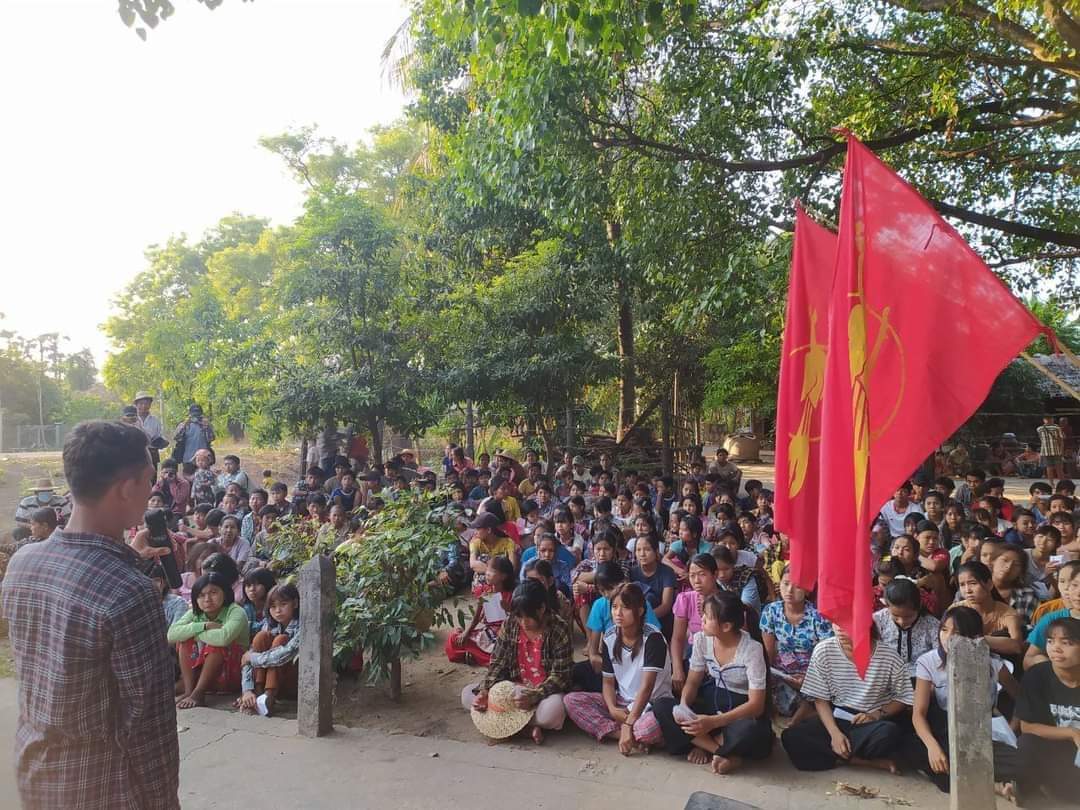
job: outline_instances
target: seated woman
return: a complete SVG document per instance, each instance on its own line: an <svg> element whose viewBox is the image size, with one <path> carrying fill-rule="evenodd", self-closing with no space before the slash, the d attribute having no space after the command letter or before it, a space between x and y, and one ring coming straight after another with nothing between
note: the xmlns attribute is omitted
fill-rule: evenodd
<svg viewBox="0 0 1080 810"><path fill-rule="evenodd" d="M661 743L663 739L660 728L651 710L653 701L671 697L671 661L667 643L659 629L645 623L645 595L637 584L629 583L620 587L612 597L613 626L604 634L601 645L603 693L573 692L564 697L565 712L577 726L600 741L607 737L618 737L620 753L627 755Z"/></svg>
<svg viewBox="0 0 1080 810"><path fill-rule="evenodd" d="M572 679L575 691L602 692L602 662L601 645L603 636L613 624L610 598L628 579L621 565L612 561L599 564L595 572L594 582L600 595L593 603L585 624L587 660L573 664ZM646 599L646 624L656 627L661 625Z"/></svg>
<svg viewBox="0 0 1080 810"><path fill-rule="evenodd" d="M1034 794L1041 790L1062 803L1076 803L1080 772L1076 765L1080 760L1080 638L1080 620L1070 616L1052 620L1047 632L1046 651L1049 661L1038 664L1024 675L1015 715L1020 718L1022 734L1019 738L1019 785L1023 794Z"/></svg>
<svg viewBox="0 0 1080 810"><path fill-rule="evenodd" d="M672 651L672 680L674 692L679 693L684 685L691 655L693 638L702 630L702 607L706 599L720 592L717 582L717 563L710 553L698 553L689 562L689 582L692 589L683 591L676 597L673 610L674 622L671 647Z"/></svg>
<svg viewBox="0 0 1080 810"><path fill-rule="evenodd" d="M571 573L571 586L575 610L582 627L586 623L593 603L600 595L595 585L595 573L598 566L605 562L615 561L618 549L622 547L624 541L621 531L613 526L609 526L605 531L594 538L591 543L591 556L583 560Z"/></svg>
<svg viewBox="0 0 1080 810"><path fill-rule="evenodd" d="M712 554L717 564L717 580L719 588L723 591L732 592L739 596L744 604L755 611L755 616L759 614L761 609L761 598L757 580L754 574L754 570L748 567L737 565L737 558L726 545L717 545L712 549Z"/></svg>
<svg viewBox="0 0 1080 810"><path fill-rule="evenodd" d="M523 569L523 579L532 579L540 582L548 592L549 598L549 606L571 629L574 615L572 602L560 588L553 567L553 560L541 558L535 558L526 563Z"/></svg>
<svg viewBox="0 0 1080 810"><path fill-rule="evenodd" d="M461 696L463 709L486 711L489 690L496 682L509 681L524 687L518 699L518 708L536 710L531 722L533 740L538 744L544 742L543 730L560 730L565 720L563 693L568 689L573 658L569 627L549 607L548 590L537 580L525 580L515 589L510 606L510 614L503 624L491 655L491 660L482 683L466 685Z"/></svg>
<svg viewBox="0 0 1080 810"><path fill-rule="evenodd" d="M913 703L912 687L907 668L897 652L879 641L876 625L871 624L872 651L865 678L860 677L852 658L853 645L850 636L834 625L835 636L822 641L815 647L802 687L802 695L813 702L818 716L789 727L781 734L782 744L796 769L812 771L828 770L843 764L869 766L896 772L895 758L902 738L902 725L896 721Z"/></svg>
<svg viewBox="0 0 1080 810"><path fill-rule="evenodd" d="M744 759L765 759L772 750L773 734L766 706L767 667L763 647L743 629L747 610L737 596L730 593L718 593L706 599L703 607L702 630L695 636L689 672L679 705L671 698L656 701L653 710L662 729L666 747L674 755L685 755L694 764L711 763L713 772L727 774L739 768Z"/></svg>
<svg viewBox="0 0 1080 810"><path fill-rule="evenodd" d="M921 564L920 558L921 548L913 536L903 533L893 540L891 550L891 559L899 563L902 570L901 575L913 580L925 594L922 598L923 603L931 614L937 616L945 606L939 597L939 592L942 578L940 574L928 572Z"/></svg>
<svg viewBox="0 0 1080 810"><path fill-rule="evenodd" d="M489 559L485 577L487 592L478 599L473 618L467 628L449 633L445 650L450 662L488 666L501 626L507 616L513 592L517 585L517 579L513 564L508 557L500 556Z"/></svg>
<svg viewBox="0 0 1080 810"><path fill-rule="evenodd" d="M249 642L249 625L247 614L235 601L231 582L223 574L211 573L198 578L192 586L192 608L170 626L167 635L169 643L177 645L181 675L182 693L177 700L177 708L185 709L203 705L206 692L239 693L241 684L241 661Z"/></svg>
<svg viewBox="0 0 1080 810"><path fill-rule="evenodd" d="M702 539L703 528L701 519L695 514L685 513L678 518L678 539L672 542L662 560L663 564L669 566L675 574L679 589L684 590L690 587L689 580L689 570L690 560L698 554L711 552L712 544Z"/></svg>
<svg viewBox="0 0 1080 810"><path fill-rule="evenodd" d="M905 578L894 578L884 589L883 595L886 606L872 615L882 642L895 650L908 668L910 677L915 678L916 662L921 655L936 648L938 642L939 620L927 612L922 604L919 589L913 581Z"/></svg>
<svg viewBox="0 0 1080 810"><path fill-rule="evenodd" d="M779 715L792 716L792 724L813 716L815 712L811 703L801 699L800 692L814 647L820 641L833 635L833 627L806 598L806 591L796 586L791 577L790 566L785 566L779 584L780 600L766 606L761 614L760 627L769 666L783 673L772 678L773 703Z"/></svg>
<svg viewBox="0 0 1080 810"><path fill-rule="evenodd" d="M980 562L971 561L960 566L958 570L958 596L964 600L959 603L975 609L982 619L984 633L991 651L999 655L1016 659L1023 653L1024 636L1020 618L1012 608L995 598L990 569Z"/></svg>
<svg viewBox="0 0 1080 810"><path fill-rule="evenodd" d="M1040 602L1033 587L1027 584L1029 559L1025 549L1011 543L1006 543L995 556L991 567L992 583L997 593L1018 615L1025 632L1032 626L1032 617Z"/></svg>
<svg viewBox="0 0 1080 810"><path fill-rule="evenodd" d="M631 569L630 580L640 585L648 602L660 622L661 630L665 633L665 637L670 637L673 627L672 609L676 590L676 577L672 569L660 562L659 547L654 536L649 535L637 538L634 553L637 564Z"/></svg>
<svg viewBox="0 0 1080 810"><path fill-rule="evenodd" d="M955 635L970 638L982 638L982 618L971 608L956 604L947 610L942 620L935 648L921 655L916 662L916 676L912 722L914 733L908 734L904 744L905 759L914 769L926 774L942 792L950 792L948 744L948 714L949 686L946 666L949 638ZM1006 744L994 741L993 749L996 792L1008 798L1015 798L1016 750ZM1016 682L999 657L992 656L988 684L995 702L998 682L1014 696L1018 689Z"/></svg>
<svg viewBox="0 0 1080 810"><path fill-rule="evenodd" d="M469 543L469 566L473 573L472 593L480 599L487 591L485 577L489 560L497 556L506 556L517 567L517 549L513 540L507 536L497 516L489 512L480 512L469 526L476 531Z"/></svg>

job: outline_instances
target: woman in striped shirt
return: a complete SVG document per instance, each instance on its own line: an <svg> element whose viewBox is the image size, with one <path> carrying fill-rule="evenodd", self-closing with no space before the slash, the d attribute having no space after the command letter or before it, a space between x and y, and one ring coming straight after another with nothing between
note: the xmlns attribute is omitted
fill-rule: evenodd
<svg viewBox="0 0 1080 810"><path fill-rule="evenodd" d="M897 772L893 760L902 738L902 728L895 720L913 705L913 690L907 667L896 651L880 641L876 625L871 624L872 652L865 679L860 677L852 659L852 640L840 627L834 626L836 636L822 641L815 647L802 687L802 695L814 703L818 717L791 726L782 733L781 741L793 764L800 770L829 770L841 764L869 766Z"/></svg>

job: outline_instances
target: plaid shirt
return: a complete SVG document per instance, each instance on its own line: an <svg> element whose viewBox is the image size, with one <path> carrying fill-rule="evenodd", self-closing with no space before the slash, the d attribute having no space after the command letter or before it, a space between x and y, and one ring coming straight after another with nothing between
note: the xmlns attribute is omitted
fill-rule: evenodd
<svg viewBox="0 0 1080 810"><path fill-rule="evenodd" d="M178 808L179 755L173 687L173 667L165 637L165 624L160 595L151 581L136 570L137 556L127 546L99 535L57 532L48 540L25 547L12 557L0 594L4 616L8 619L18 681L19 720L15 743L16 766L23 805L28 808L130 809Z"/></svg>
<svg viewBox="0 0 1080 810"><path fill-rule="evenodd" d="M1032 617L1035 611L1039 607L1040 601L1034 589L1028 586L1014 586L1011 591L1008 603L1021 618L1022 625L1025 633L1032 627Z"/></svg>
<svg viewBox="0 0 1080 810"><path fill-rule="evenodd" d="M534 691L542 699L554 694L565 692L570 685L573 656L569 629L566 623L556 616L549 616L541 648L541 662L547 677ZM522 682L518 658L518 643L521 632L519 619L511 616L504 621L493 650L490 663L482 685L483 690L487 691L497 682L506 680L518 683Z"/></svg>

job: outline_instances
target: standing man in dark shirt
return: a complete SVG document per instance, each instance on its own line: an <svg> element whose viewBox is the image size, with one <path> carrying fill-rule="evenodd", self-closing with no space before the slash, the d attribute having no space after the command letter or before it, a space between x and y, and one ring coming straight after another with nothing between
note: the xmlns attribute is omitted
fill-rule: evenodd
<svg viewBox="0 0 1080 810"><path fill-rule="evenodd" d="M179 756L171 663L160 596L154 583L136 569L139 557L123 542L125 528L140 523L154 478L146 434L137 426L100 421L79 424L66 440L63 455L65 474L75 506L68 524L45 541L26 546L12 557L0 593L4 618L8 619L18 684L19 717L15 743L15 760L22 803L26 808L78 808L82 810L130 808L171 810L178 807Z"/></svg>

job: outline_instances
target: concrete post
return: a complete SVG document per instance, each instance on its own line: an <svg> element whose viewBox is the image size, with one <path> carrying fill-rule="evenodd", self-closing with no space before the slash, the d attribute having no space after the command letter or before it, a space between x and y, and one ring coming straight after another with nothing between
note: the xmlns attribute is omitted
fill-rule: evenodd
<svg viewBox="0 0 1080 810"><path fill-rule="evenodd" d="M298 691L298 731L302 736L317 737L330 733L333 729L333 703L334 675L332 665L333 625L336 608L336 587L334 566L329 556L317 555L304 565L299 574L301 640L299 658Z"/></svg>
<svg viewBox="0 0 1080 810"><path fill-rule="evenodd" d="M991 729L990 651L985 639L971 639L954 635L949 642L947 669L949 696L948 722L950 781L950 810L984 810L995 807L994 774Z"/></svg>

